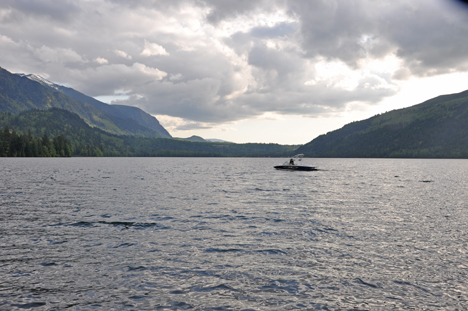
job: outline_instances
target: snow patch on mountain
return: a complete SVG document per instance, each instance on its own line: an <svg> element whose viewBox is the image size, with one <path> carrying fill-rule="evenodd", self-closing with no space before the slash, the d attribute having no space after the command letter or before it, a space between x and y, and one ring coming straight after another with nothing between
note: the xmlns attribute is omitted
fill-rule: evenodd
<svg viewBox="0 0 468 311"><path fill-rule="evenodd" d="M39 83L44 86L57 90L58 90L59 86L48 80L38 75L32 74L15 73L21 77L25 77L33 81L35 81Z"/></svg>

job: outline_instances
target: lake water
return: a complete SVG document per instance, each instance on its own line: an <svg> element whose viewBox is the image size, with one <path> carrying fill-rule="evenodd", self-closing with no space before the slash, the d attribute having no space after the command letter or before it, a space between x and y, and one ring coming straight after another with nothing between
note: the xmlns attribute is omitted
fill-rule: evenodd
<svg viewBox="0 0 468 311"><path fill-rule="evenodd" d="M303 159L304 164L317 166L322 170L310 172L289 172L272 169L286 159L230 158L116 158L22 159L0 158L0 310L166 310L468 310L468 160L344 159Z"/></svg>

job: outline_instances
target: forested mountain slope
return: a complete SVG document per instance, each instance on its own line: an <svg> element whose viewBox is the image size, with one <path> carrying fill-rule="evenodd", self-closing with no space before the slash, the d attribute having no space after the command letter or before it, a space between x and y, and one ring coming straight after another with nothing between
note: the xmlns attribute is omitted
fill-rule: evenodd
<svg viewBox="0 0 468 311"><path fill-rule="evenodd" d="M288 156L298 147L293 145L261 144L252 143L246 144L200 142L172 139L113 135L99 129L91 127L87 124L77 115L66 110L52 108L48 110L29 110L16 115L5 113L0 113L0 129L4 129L7 125L9 130L13 130L20 134L29 133L34 136L41 137L46 136L52 138L62 135L70 145L73 156L213 156L217 157L222 156L245 157Z"/></svg>
<svg viewBox="0 0 468 311"><path fill-rule="evenodd" d="M122 119L131 119L139 123L144 126L154 130L163 138L171 138L171 136L164 127L162 127L157 119L137 107L121 105L110 105L97 100L94 98L86 95L71 88L53 83L39 76L31 74L26 75L24 74L17 74L20 76L25 77L36 82L53 91L58 91L78 101L86 103L99 109L109 114Z"/></svg>
<svg viewBox="0 0 468 311"><path fill-rule="evenodd" d="M58 91L45 86L24 76L13 74L4 69L0 68L0 111L17 114L23 111L33 109L48 109L54 107L64 109L77 114L91 126L96 127L113 134L149 137L161 137L161 135L155 130L145 126L133 119L114 115L93 105L77 100ZM101 103L105 107L107 104Z"/></svg>
<svg viewBox="0 0 468 311"><path fill-rule="evenodd" d="M414 106L389 112L361 121L353 122L339 129L320 136L296 150L310 157L382 157L437 158L468 158L468 90L460 93L440 96Z"/></svg>

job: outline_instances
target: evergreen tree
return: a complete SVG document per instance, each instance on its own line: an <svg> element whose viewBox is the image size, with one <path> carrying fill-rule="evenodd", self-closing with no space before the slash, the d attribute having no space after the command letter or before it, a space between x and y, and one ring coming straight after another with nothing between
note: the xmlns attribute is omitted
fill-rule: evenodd
<svg viewBox="0 0 468 311"><path fill-rule="evenodd" d="M14 130L10 131L8 126L5 126L4 130L0 132L0 157L50 157L48 156L56 157L60 156L64 157L68 157L72 156L71 148L69 142L65 139L63 135L60 135L51 140L50 140L45 133L42 138L34 137L29 129L27 134L19 134Z"/></svg>
<svg viewBox="0 0 468 311"><path fill-rule="evenodd" d="M2 151L2 156L6 157L9 156L10 144L10 132L8 126L5 126L3 133L3 137L2 138L3 142Z"/></svg>

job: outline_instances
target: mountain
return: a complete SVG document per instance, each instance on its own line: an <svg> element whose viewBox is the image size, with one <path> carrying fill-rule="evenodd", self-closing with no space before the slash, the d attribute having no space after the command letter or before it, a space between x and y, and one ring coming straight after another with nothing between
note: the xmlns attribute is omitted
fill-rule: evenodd
<svg viewBox="0 0 468 311"><path fill-rule="evenodd" d="M144 112L140 113L136 112L133 108L128 109L120 107L113 109L111 105L105 104L93 99L93 104L74 98L65 94L65 89L69 94L73 93L77 98L81 95L82 100L91 101L91 98L72 89L59 86L37 76L33 80L23 75L15 75L0 67L0 111L16 114L26 110L35 109L48 109L54 107L64 109L77 114L88 124L113 134L150 137L165 137L170 136L165 129L159 133L157 129L162 128L157 120L149 115L143 116ZM134 119L139 117L140 119L154 120L148 127ZM133 111L133 114L125 115L125 111ZM135 118L130 118L130 115L135 115Z"/></svg>
<svg viewBox="0 0 468 311"><path fill-rule="evenodd" d="M63 137L70 145L72 156L206 156L212 157L217 156L251 157L282 156L290 155L298 146L271 144L242 144L197 142L182 140L147 137L125 136L114 135L95 127L91 127L76 114L59 108L52 108L47 110L27 110L16 115L0 112L0 128L4 131L14 131L19 134L25 134L40 137L46 136L50 138ZM0 145L0 157L2 154Z"/></svg>
<svg viewBox="0 0 468 311"><path fill-rule="evenodd" d="M199 136L193 135L193 136L186 138L176 138L176 139L189 141L198 142L206 142L208 141Z"/></svg>
<svg viewBox="0 0 468 311"><path fill-rule="evenodd" d="M125 115L130 118L149 128L154 130L160 134L161 138L172 138L168 131L162 126L156 118L150 115L137 107L121 105L109 105L115 108L120 111Z"/></svg>
<svg viewBox="0 0 468 311"><path fill-rule="evenodd" d="M9 129L21 134L27 133L39 137L46 135L51 138L62 135L71 143L72 156L128 156L132 155L131 146L126 143L125 139L135 136L120 136L114 135L95 127L91 127L81 118L76 114L69 111L57 108L51 108L47 110L27 110L16 115L0 113L0 124L1 128L8 126Z"/></svg>
<svg viewBox="0 0 468 311"><path fill-rule="evenodd" d="M422 158L468 158L468 90L460 93L440 96L411 107L395 110L360 121L350 123L339 129L320 136L308 143L297 149L297 153L303 153L310 157L372 157L376 158L393 157Z"/></svg>
<svg viewBox="0 0 468 311"><path fill-rule="evenodd" d="M229 141L227 141L219 139L212 138L210 139L205 139L206 141L211 142L216 142L229 143Z"/></svg>
<svg viewBox="0 0 468 311"><path fill-rule="evenodd" d="M139 123L144 126L154 130L163 138L171 138L171 136L164 127L162 127L156 118L148 114L139 108L130 106L120 105L111 105L104 103L71 88L56 84L49 81L40 76L32 74L24 75L26 74L16 74L18 75L40 83L41 85L54 91L58 91L79 101L86 103L110 114L119 118L126 119L131 119Z"/></svg>
<svg viewBox="0 0 468 311"><path fill-rule="evenodd" d="M199 136L193 135L193 136L186 138L175 138L175 139L191 141L198 142L209 142L226 143L231 143L231 142L219 139L205 139Z"/></svg>

